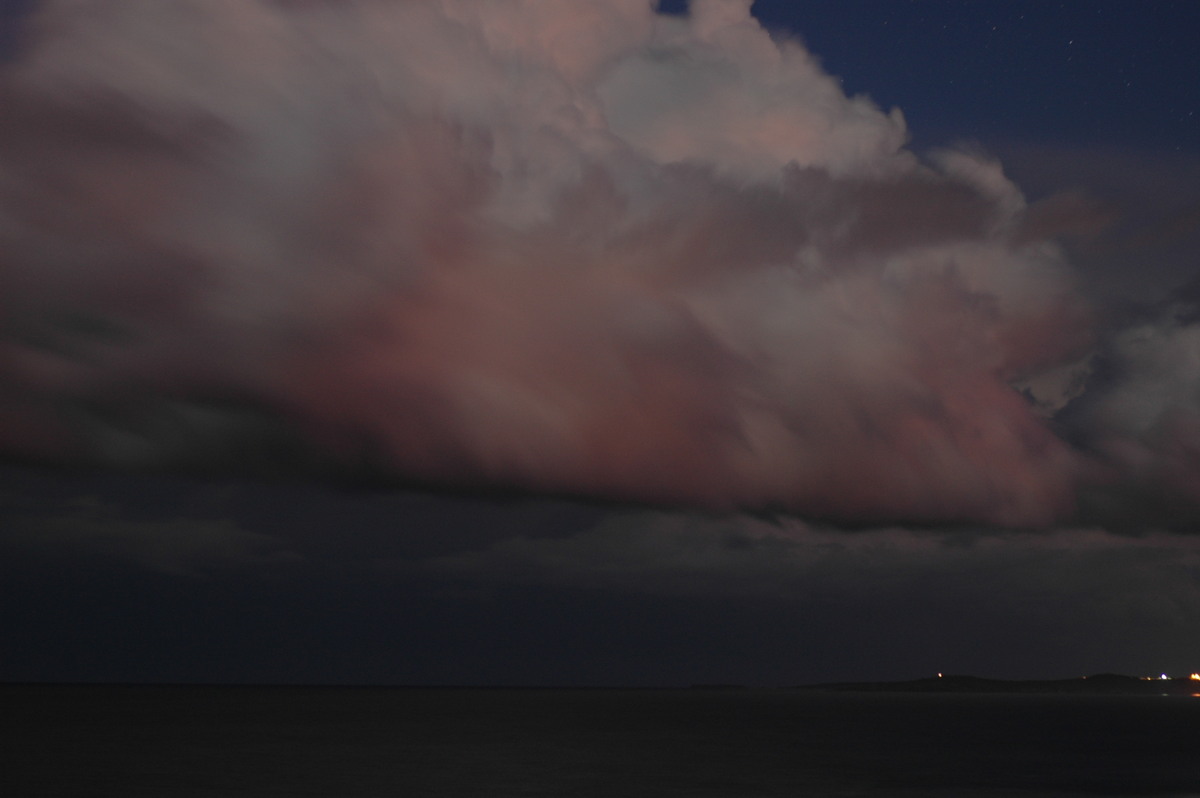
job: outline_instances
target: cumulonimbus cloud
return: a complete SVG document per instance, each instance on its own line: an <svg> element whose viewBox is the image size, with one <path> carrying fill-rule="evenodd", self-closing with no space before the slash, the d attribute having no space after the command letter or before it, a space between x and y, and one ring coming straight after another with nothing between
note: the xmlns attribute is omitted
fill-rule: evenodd
<svg viewBox="0 0 1200 798"><path fill-rule="evenodd" d="M919 158L907 150L904 118L842 91L801 45L763 30L745 0L694 0L687 16L660 16L648 0L407 0L47 0L27 22L22 47L0 76L0 447L26 456L140 465L229 457L252 430L279 423L334 460L364 458L403 478L726 507L767 506L835 517L1046 523L1072 514L1077 489L1093 466L1050 430L1037 408L1066 400L1018 391L1078 360L1092 341L1092 316L1060 251L995 161L962 150Z"/></svg>

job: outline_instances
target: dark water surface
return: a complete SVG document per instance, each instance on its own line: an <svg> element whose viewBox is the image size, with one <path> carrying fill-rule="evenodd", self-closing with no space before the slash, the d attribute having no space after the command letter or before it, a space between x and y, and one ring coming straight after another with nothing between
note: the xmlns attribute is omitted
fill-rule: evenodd
<svg viewBox="0 0 1200 798"><path fill-rule="evenodd" d="M857 694L772 690L506 690L442 689L2 686L0 704L8 744L3 747L0 795L9 796L540 796L591 798L670 796L1050 796L1095 795L1200 796L1200 698L1133 696Z"/></svg>

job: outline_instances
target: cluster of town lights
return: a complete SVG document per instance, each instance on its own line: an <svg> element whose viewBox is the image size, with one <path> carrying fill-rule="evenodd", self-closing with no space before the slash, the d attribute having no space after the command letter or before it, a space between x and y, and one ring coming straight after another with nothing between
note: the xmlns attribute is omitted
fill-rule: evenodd
<svg viewBox="0 0 1200 798"><path fill-rule="evenodd" d="M1191 673L1187 678L1193 681L1200 681L1200 673ZM1157 677L1158 680L1171 680L1171 677L1164 673ZM1146 676L1140 678L1143 680L1155 680L1155 677ZM937 672L937 678L943 678L944 674L941 672Z"/></svg>

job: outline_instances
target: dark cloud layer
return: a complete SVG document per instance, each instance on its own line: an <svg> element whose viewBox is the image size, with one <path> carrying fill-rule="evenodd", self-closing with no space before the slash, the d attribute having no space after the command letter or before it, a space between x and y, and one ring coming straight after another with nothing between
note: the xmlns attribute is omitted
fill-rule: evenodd
<svg viewBox="0 0 1200 798"><path fill-rule="evenodd" d="M1030 206L996 161L965 149L918 157L906 150L904 117L844 93L799 44L764 32L743 0L695 0L687 16L659 16L646 0L577 2L339 2L57 0L39 5L0 84L0 444L9 455L116 466L287 469L298 456L435 484L490 486L722 508L769 507L828 517L1044 525L1075 517L1081 495L1152 481L1190 514L1196 499L1195 318L1174 313L1113 333L1054 237L1080 225L1069 201ZM1088 380L1096 345L1107 347L1108 381ZM1074 401L1069 436L1052 416Z"/></svg>
<svg viewBox="0 0 1200 798"><path fill-rule="evenodd" d="M10 492L0 496L5 535L0 535L0 630L6 643L0 679L486 684L672 684L736 681L770 686L851 678L910 678L941 670L1013 677L1070 676L1112 670L1137 674L1194 672L1200 649L1193 631L1200 622L1200 540L1159 532L1133 537L1085 528L1015 532L970 527L921 531L890 528L847 530L796 521L635 510L617 513L558 503L440 500L426 494L313 492L290 486L223 485L130 475L81 476L74 484L55 472L5 471ZM55 507L26 498L56 492L66 498Z"/></svg>

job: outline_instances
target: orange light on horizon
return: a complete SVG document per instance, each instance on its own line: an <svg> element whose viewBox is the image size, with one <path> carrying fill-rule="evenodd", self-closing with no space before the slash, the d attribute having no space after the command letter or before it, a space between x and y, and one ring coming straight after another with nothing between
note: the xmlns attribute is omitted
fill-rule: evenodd
<svg viewBox="0 0 1200 798"><path fill-rule="evenodd" d="M1189 679L1196 681L1200 681L1200 673L1194 673L1190 674Z"/></svg>

